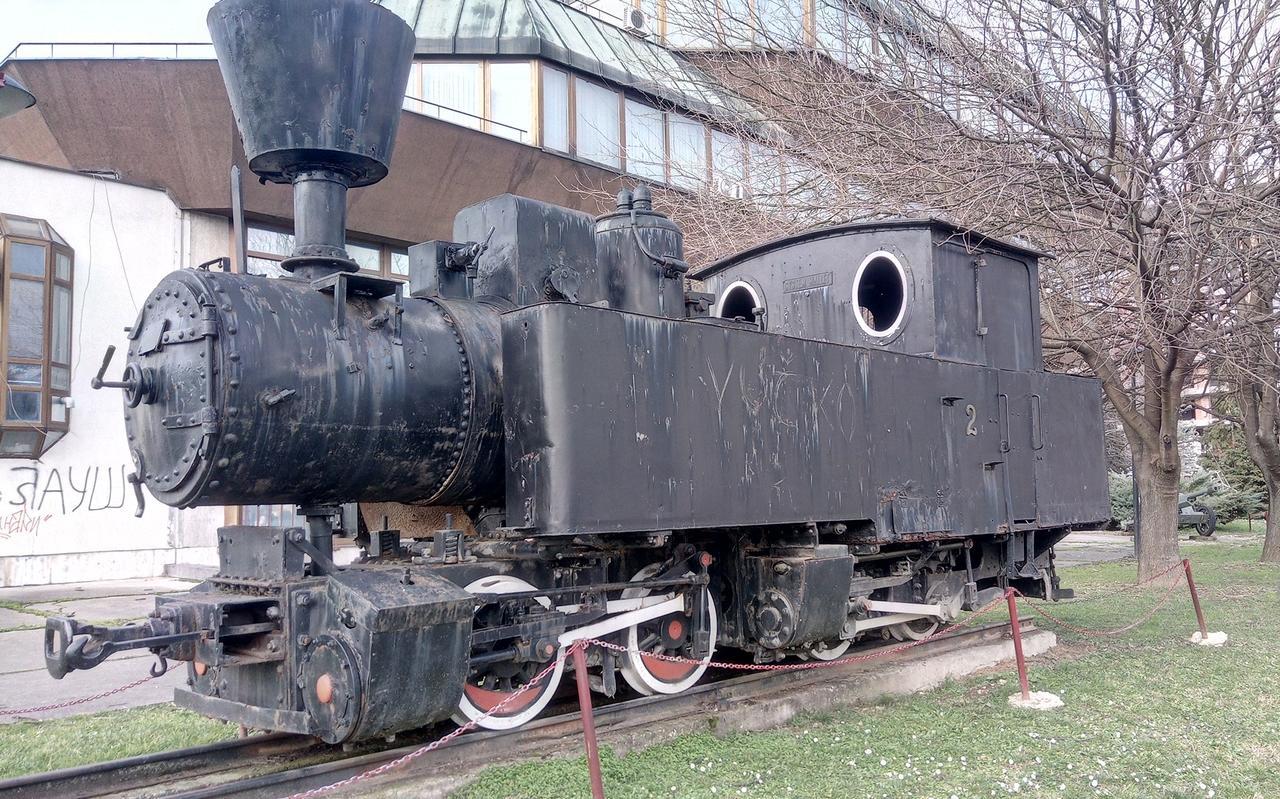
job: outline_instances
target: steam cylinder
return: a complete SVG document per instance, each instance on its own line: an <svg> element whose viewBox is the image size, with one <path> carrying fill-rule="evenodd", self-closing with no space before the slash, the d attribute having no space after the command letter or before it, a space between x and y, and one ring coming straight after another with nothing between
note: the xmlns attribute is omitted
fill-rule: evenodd
<svg viewBox="0 0 1280 799"><path fill-rule="evenodd" d="M157 499L176 507L234 504L318 504L359 500L441 504L485 503L503 496L499 310L483 303L353 295L343 302L303 281L194 270L172 272L151 292L130 335L126 382L126 429L137 471Z"/></svg>

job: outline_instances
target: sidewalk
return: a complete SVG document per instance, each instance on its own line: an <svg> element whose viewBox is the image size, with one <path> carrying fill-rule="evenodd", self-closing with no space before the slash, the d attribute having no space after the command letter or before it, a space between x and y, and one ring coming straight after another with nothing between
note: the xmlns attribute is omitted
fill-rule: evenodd
<svg viewBox="0 0 1280 799"><path fill-rule="evenodd" d="M195 584L164 577L60 585L0 588L0 603L20 603L28 613L0 606L0 709L54 704L106 691L146 676L155 659L147 650L122 652L91 670L74 672L57 681L46 672L43 659L43 614L72 615L79 621L117 624L142 618L154 607L154 594L184 592ZM20 716L0 716L0 723L55 718L172 701L173 689L185 682L185 663L171 663L170 672L163 677L115 695L76 706Z"/></svg>
<svg viewBox="0 0 1280 799"><path fill-rule="evenodd" d="M1056 565L1060 568L1098 563L1115 561L1134 556L1134 538L1129 535L1099 531L1079 531L1071 533L1055 546Z"/></svg>

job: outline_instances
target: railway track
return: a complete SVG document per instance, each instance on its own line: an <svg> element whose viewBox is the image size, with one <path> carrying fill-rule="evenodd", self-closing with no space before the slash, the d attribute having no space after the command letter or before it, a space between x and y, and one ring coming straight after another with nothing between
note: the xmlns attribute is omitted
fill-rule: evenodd
<svg viewBox="0 0 1280 799"><path fill-rule="evenodd" d="M0 781L0 799L88 799L108 796L135 799L273 799L336 782L404 756L449 730L448 724L400 737L396 744L370 744L346 752L303 735L269 734L72 768ZM642 697L602 703L594 709L597 729L602 738L653 742L652 727L680 719L704 719L702 729L713 726L716 714L740 704L785 698L788 691L882 668L888 664L918 660L1006 638L1008 623L995 623L958 630L881 660L808 670L738 674L725 670L679 695ZM552 747L581 746L579 714L574 703L566 700L545 716L514 730L471 732L383 777L378 784L414 778L416 794L445 791L461 784L478 768L545 753ZM857 649L859 655L899 645L894 643ZM1026 618L1023 631L1034 629Z"/></svg>

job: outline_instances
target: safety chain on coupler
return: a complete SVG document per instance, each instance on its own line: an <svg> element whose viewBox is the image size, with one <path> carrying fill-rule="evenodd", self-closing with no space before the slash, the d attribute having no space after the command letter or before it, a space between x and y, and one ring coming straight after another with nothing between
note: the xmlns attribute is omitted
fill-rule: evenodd
<svg viewBox="0 0 1280 799"><path fill-rule="evenodd" d="M70 707L101 699L133 689L154 679L161 675L149 674L149 675L129 683L98 694L49 705L35 707L14 709L0 709L0 716L7 716L24 715L49 711Z"/></svg>
<svg viewBox="0 0 1280 799"><path fill-rule="evenodd" d="M508 705L535 687L551 673L563 661L577 649L585 649L587 642L579 641L562 650L554 660L519 689L515 691L487 711L438 739L398 758L363 772L333 783L290 795L284 799L308 799L381 776L401 767L431 752L463 734L476 728L482 720L502 711Z"/></svg>
<svg viewBox="0 0 1280 799"><path fill-rule="evenodd" d="M1002 595L976 611L962 621L945 628L940 628L933 633L920 639L866 653L847 656L828 661L814 661L790 664L756 664L710 661L705 662L707 666L731 670L754 671L798 671L841 666L886 657L908 650L949 634L969 625L996 608L1005 604L1006 600ZM597 639L587 639L585 643L618 652L634 652L656 660L680 663L703 664L702 660L673 655L648 653L630 649L625 646Z"/></svg>

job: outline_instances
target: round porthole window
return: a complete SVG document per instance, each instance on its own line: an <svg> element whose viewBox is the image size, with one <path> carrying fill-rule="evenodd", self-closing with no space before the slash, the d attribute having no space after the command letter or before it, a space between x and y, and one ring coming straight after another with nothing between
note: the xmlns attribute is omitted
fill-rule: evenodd
<svg viewBox="0 0 1280 799"><path fill-rule="evenodd" d="M867 335L878 338L886 338L895 334L901 326L905 315L906 307L907 281L904 268L896 256L886 251L877 251L867 256L858 267L853 284L852 297L857 323Z"/></svg>
<svg viewBox="0 0 1280 799"><path fill-rule="evenodd" d="M765 308L764 303L754 287L744 281L734 281L721 295L715 311L715 316L727 319L739 319L750 322L755 322L754 309L759 308Z"/></svg>

